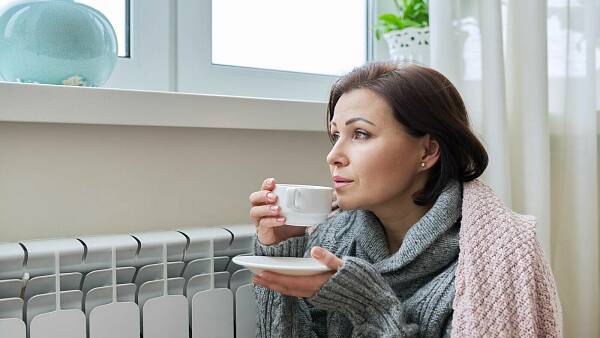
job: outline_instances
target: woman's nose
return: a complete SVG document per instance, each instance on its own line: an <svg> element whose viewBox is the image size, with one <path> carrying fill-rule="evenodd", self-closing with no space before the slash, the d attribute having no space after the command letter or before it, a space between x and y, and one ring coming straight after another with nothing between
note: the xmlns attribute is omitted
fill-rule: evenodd
<svg viewBox="0 0 600 338"><path fill-rule="evenodd" d="M349 162L347 157L341 150L340 144L339 142L335 144L334 145L328 154L326 158L327 162L329 165L340 166L346 166Z"/></svg>

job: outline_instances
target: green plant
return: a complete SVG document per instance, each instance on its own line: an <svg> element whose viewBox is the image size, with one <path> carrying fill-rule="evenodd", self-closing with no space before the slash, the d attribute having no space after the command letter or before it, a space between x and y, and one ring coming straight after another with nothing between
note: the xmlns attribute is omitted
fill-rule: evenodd
<svg viewBox="0 0 600 338"><path fill-rule="evenodd" d="M386 33L391 31L404 29L410 27L425 27L429 25L428 0L392 0L394 3L396 8L400 14L398 15L391 13L385 13L380 16L377 23L375 25L375 33L377 40L380 40L383 33Z"/></svg>

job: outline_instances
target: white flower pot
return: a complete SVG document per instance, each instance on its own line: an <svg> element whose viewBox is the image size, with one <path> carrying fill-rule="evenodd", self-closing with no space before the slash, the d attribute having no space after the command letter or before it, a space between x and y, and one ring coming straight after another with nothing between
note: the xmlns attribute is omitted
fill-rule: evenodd
<svg viewBox="0 0 600 338"><path fill-rule="evenodd" d="M416 62L425 65L429 65L430 61L429 28L430 27L415 28L417 27L410 27L405 29L393 31L383 34L383 36L387 43L390 59L397 62Z"/></svg>

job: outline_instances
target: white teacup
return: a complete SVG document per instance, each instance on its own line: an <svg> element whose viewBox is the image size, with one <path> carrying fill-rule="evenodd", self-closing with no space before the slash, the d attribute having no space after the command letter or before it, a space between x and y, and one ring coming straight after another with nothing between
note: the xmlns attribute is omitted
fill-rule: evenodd
<svg viewBox="0 0 600 338"><path fill-rule="evenodd" d="M278 204L281 208L281 215L286 218L285 224L291 225L308 226L316 225L325 222L331 210L333 194L333 188L329 187L288 184L276 184L274 192L278 197Z"/></svg>

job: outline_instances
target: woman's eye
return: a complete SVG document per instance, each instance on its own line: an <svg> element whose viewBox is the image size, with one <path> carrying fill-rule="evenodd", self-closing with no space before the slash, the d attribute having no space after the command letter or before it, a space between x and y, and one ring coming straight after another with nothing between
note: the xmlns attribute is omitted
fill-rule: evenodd
<svg viewBox="0 0 600 338"><path fill-rule="evenodd" d="M366 140L370 138L370 134L364 131L360 130L355 130L353 134L353 139L360 140ZM335 143L339 138L339 132L333 132L335 133L331 133L331 138Z"/></svg>
<svg viewBox="0 0 600 338"><path fill-rule="evenodd" d="M360 130L356 130L354 134L355 134L355 137L361 140L365 140L369 138L370 136L369 134L365 132Z"/></svg>

